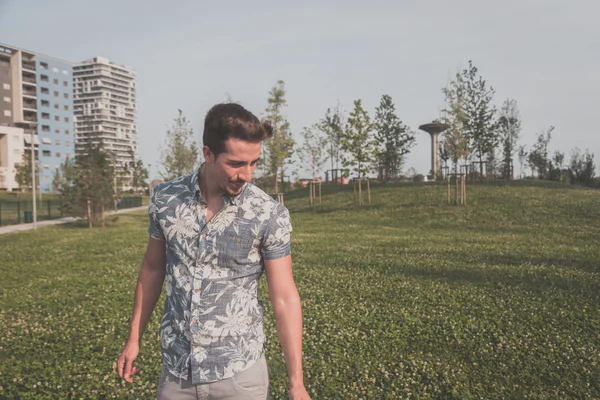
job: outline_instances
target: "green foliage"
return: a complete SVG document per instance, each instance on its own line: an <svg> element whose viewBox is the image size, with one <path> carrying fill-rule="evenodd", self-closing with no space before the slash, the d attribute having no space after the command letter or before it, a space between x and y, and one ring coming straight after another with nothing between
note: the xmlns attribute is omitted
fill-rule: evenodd
<svg viewBox="0 0 600 400"><path fill-rule="evenodd" d="M405 156L410 152L410 148L415 144L415 135L409 129L397 116L394 103L389 95L383 95L380 104L376 109L375 122L376 133L375 138L378 144L376 151L376 167L380 180L387 182L392 178L397 177L401 170L405 160Z"/></svg>
<svg viewBox="0 0 600 400"><path fill-rule="evenodd" d="M477 76L478 70L469 60L469 67L462 72L466 100L465 105L466 118L465 119L465 135L469 141L469 146L481 163L487 156L488 163L494 159L494 151L498 144L499 139L496 131L495 110L491 103L495 92L493 88L487 86L486 82L481 76ZM482 164L480 164L480 174L483 174ZM489 169L494 171L494 166L490 164Z"/></svg>
<svg viewBox="0 0 600 400"><path fill-rule="evenodd" d="M159 168L159 173L163 179L170 180L176 177L188 174L193 172L199 167L200 153L198 145L194 137L193 129L189 121L182 113L182 110L178 110L179 115L175 119L171 129L167 130L167 137L164 146L161 146L161 158L159 163L162 171Z"/></svg>
<svg viewBox="0 0 600 400"><path fill-rule="evenodd" d="M283 80L279 80L275 86L269 91L268 105L266 112L266 119L270 120L273 128L273 137L265 142L265 150L267 163L270 175L273 177L275 192L279 192L279 177L283 183L285 176L285 167L286 161L292 156L295 143L291 135L290 125L283 115L283 110L287 105L285 88L285 84Z"/></svg>
<svg viewBox="0 0 600 400"><path fill-rule="evenodd" d="M547 179L551 164L548 152L548 147L554 128L553 126L543 132L539 133L536 142L527 157L527 161L532 171L532 177L537 173L539 179Z"/></svg>
<svg viewBox="0 0 600 400"><path fill-rule="evenodd" d="M88 142L84 151L77 155L76 160L68 159L63 162L55 173L53 180L54 187L60 195L64 211L74 216L86 216L90 229L97 220L103 220L105 208L110 205L114 199L114 169L112 163L112 156L103 149L102 145L94 145Z"/></svg>
<svg viewBox="0 0 600 400"><path fill-rule="evenodd" d="M450 126L443 134L441 145L444 149L444 152L448 154L453 164L454 172L458 173L459 160L466 158L470 155L472 150L469 146L469 139L466 135L467 113L466 105L467 97L463 76L457 73L454 81L450 82L448 86L442 89L445 96L446 107L443 111L443 115L442 122Z"/></svg>
<svg viewBox="0 0 600 400"><path fill-rule="evenodd" d="M345 124L343 112L339 103L333 111L328 107L325 117L319 122L319 127L326 137L326 149L327 155L331 163L331 169L339 169L340 154L342 146L342 139L345 128Z"/></svg>
<svg viewBox="0 0 600 400"><path fill-rule="evenodd" d="M600 398L600 338L597 333L600 326L600 255L596 249L600 236L598 191L548 183L504 186L468 185L469 207L458 209L444 206L444 185L410 183L395 187L373 188L374 207L353 207L352 186L324 185L323 204L312 208L306 205L307 188L287 195L285 204L292 210L294 274L302 301L304 320L304 380L313 399L527 399ZM90 231L64 226L0 237L0 277L0 398L12 399L105 398L131 399L154 398L160 371L159 328L164 292L147 328L137 365L143 370L131 385L120 382L114 363L127 338L135 285L147 238L145 213L120 215L107 229ZM265 323L271 399L287 399L287 378L264 277L259 288L266 308Z"/></svg>
<svg viewBox="0 0 600 400"><path fill-rule="evenodd" d="M570 162L570 168L569 172L571 183L578 184L582 184L592 186L594 185L594 181L596 170L596 166L594 160L594 154L589 152L588 149L583 155L578 147L572 150Z"/></svg>
<svg viewBox="0 0 600 400"><path fill-rule="evenodd" d="M326 160L324 157L324 152L327 139L321 135L318 124L313 126L304 128L301 134L304 140L302 146L298 150L298 155L304 166L309 168L311 178L316 178L320 169Z"/></svg>
<svg viewBox="0 0 600 400"><path fill-rule="evenodd" d="M137 189L142 189L146 190L148 186L149 173L142 160L140 159L136 159L132 167L132 175L131 184L132 188Z"/></svg>
<svg viewBox="0 0 600 400"><path fill-rule="evenodd" d="M513 162L513 157L518 150L517 145L521 129L521 119L516 100L512 99L508 99L503 103L498 120L498 130L499 138L502 148L502 161L503 165L502 170L502 174L503 178L513 178L513 176L509 176L510 172L510 166L514 165Z"/></svg>
<svg viewBox="0 0 600 400"><path fill-rule="evenodd" d="M21 163L15 164L15 179L21 190L32 191L32 176L31 149L25 149L22 155ZM36 181L36 187L39 187L39 177L40 165L39 160L35 163Z"/></svg>
<svg viewBox="0 0 600 400"><path fill-rule="evenodd" d="M355 171L358 177L362 177L370 170L375 158L375 154L377 143L373 137L373 132L375 128L367 111L363 108L361 99L354 101L354 109L350 114L344 131L341 140L342 149L349 154L343 156L342 163L344 167L351 168Z"/></svg>

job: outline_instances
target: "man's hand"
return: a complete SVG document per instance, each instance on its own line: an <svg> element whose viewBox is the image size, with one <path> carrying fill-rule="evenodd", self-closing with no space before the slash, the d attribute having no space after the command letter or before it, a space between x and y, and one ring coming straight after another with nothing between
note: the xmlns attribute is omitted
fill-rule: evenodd
<svg viewBox="0 0 600 400"><path fill-rule="evenodd" d="M140 369L136 367L133 367L133 362L137 357L139 353L139 342L130 340L129 339L124 348L117 361L117 367L118 375L127 382L132 383L133 381L132 377L140 371Z"/></svg>
<svg viewBox="0 0 600 400"><path fill-rule="evenodd" d="M311 399L306 390L304 386L300 386L302 387L295 387L289 390L289 399L292 400L311 400Z"/></svg>

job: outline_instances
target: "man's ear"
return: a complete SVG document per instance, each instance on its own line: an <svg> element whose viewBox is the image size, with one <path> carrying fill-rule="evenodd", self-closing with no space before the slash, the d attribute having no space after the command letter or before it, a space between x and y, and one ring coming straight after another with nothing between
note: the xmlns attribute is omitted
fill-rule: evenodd
<svg viewBox="0 0 600 400"><path fill-rule="evenodd" d="M204 158L207 163L213 163L215 159L214 154L211 149L207 146L203 146L203 148L202 149Z"/></svg>

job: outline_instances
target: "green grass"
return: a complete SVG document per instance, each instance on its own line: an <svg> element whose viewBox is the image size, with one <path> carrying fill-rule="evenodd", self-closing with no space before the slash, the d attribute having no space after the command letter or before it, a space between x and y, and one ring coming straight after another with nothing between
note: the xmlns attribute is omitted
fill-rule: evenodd
<svg viewBox="0 0 600 400"><path fill-rule="evenodd" d="M445 186L427 184L372 188L373 205L361 207L352 205L352 187L324 187L324 204L309 208L306 189L285 195L294 223L293 246L295 277L302 298L304 317L305 382L314 399L501 399L518 398L543 399L600 398L600 352L600 192L557 185L520 185L496 186L468 185L468 207L449 207L444 204ZM116 376L114 362L126 338L136 276L147 239L144 213L121 215L105 229L86 230L69 225L0 237L0 398L41 399L71 398L150 398L155 392L160 366L157 330L162 303L158 306L147 331L139 361L143 373L133 385L122 384ZM287 398L285 369L269 302L266 320L272 398ZM267 298L264 279L260 289Z"/></svg>

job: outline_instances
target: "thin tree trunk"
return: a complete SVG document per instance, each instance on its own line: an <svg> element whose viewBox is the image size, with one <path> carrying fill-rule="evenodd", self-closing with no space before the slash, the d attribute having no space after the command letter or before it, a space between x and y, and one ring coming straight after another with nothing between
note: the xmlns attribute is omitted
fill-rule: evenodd
<svg viewBox="0 0 600 400"><path fill-rule="evenodd" d="M87 212L88 224L90 229L94 227L93 226L91 216L91 207L89 197L87 200Z"/></svg>

